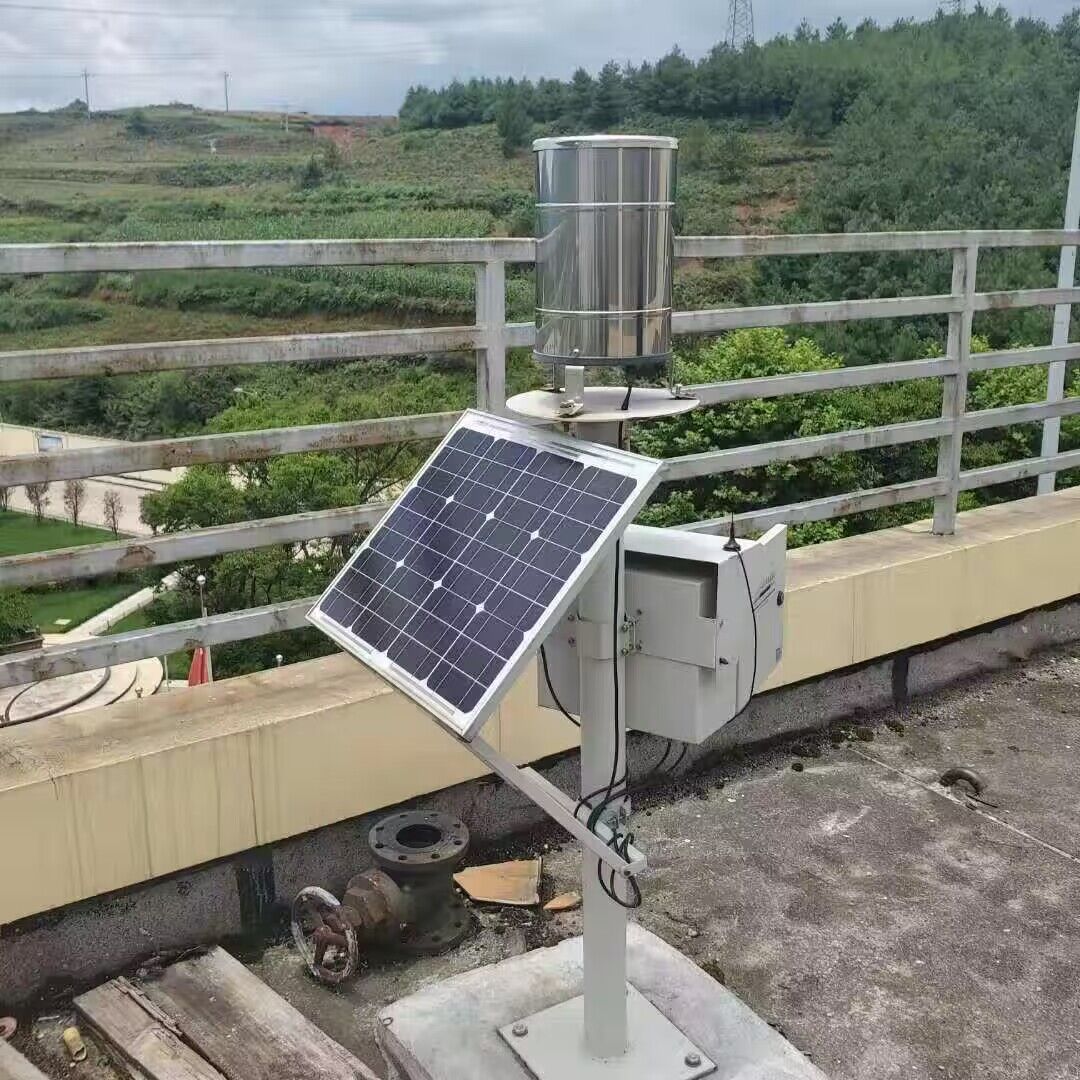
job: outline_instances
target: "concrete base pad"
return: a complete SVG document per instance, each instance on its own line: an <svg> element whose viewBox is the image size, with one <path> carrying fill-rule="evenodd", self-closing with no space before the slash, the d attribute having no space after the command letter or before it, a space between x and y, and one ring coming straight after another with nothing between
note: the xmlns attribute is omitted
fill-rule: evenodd
<svg viewBox="0 0 1080 1080"><path fill-rule="evenodd" d="M697 1080L715 1072L716 1066L634 987L626 985L628 1044L625 1054L616 1059L591 1057L583 1044L584 997L573 998L500 1029L500 1035L538 1080L565 1080L568 1076L580 1080Z"/></svg>
<svg viewBox="0 0 1080 1080"><path fill-rule="evenodd" d="M533 1076L499 1035L499 1028L575 997L582 992L582 939L573 937L550 949L540 949L445 980L399 1001L380 1013L376 1035L393 1077L420 1080L528 1080ZM706 1056L717 1063L716 1080L824 1080L824 1074L738 998L658 937L631 923L628 938L628 980Z"/></svg>

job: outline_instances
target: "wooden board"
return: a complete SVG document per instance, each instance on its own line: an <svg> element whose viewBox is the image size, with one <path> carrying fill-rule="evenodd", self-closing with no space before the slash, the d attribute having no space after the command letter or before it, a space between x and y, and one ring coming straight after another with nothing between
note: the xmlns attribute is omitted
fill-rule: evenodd
<svg viewBox="0 0 1080 1080"><path fill-rule="evenodd" d="M185 1040L230 1080L377 1080L376 1075L220 947L174 964L153 979L140 983L140 989L179 1026Z"/></svg>
<svg viewBox="0 0 1080 1080"><path fill-rule="evenodd" d="M48 1080L38 1069L19 1053L5 1040L0 1037L0 1080Z"/></svg>
<svg viewBox="0 0 1080 1080"><path fill-rule="evenodd" d="M132 985L124 979L117 979L91 990L75 999L76 1008L90 1026L112 1045L122 1058L129 1073L137 1080L222 1080L222 1074L185 1043L174 1026L151 1014L127 989Z"/></svg>

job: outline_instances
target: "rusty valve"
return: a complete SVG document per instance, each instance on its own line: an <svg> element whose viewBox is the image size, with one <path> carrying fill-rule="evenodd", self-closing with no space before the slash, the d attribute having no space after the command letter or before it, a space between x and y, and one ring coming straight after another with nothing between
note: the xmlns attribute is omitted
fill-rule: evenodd
<svg viewBox="0 0 1080 1080"><path fill-rule="evenodd" d="M455 946L469 931L469 916L453 885L453 873L461 866L468 849L469 833L461 820L442 813L415 811L395 814L380 821L371 829L368 840L376 865L351 877L340 901L325 889L313 885L299 891L292 905L292 936L311 973L326 985L338 985L358 970L361 944L419 953L434 953Z"/></svg>

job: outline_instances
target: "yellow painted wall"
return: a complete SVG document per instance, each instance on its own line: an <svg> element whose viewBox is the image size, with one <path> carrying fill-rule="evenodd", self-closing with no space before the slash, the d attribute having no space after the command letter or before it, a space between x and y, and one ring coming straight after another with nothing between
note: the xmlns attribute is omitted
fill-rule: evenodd
<svg viewBox="0 0 1080 1080"><path fill-rule="evenodd" d="M123 440L89 436L77 433L59 431L55 429L0 423L0 456L14 456L39 452L38 435L59 436L62 441L62 449L68 450L126 445ZM157 469L134 472L127 475L163 484L174 483L187 470L180 468L176 470Z"/></svg>
<svg viewBox="0 0 1080 1080"><path fill-rule="evenodd" d="M409 701L348 657L337 656L216 684L0 730L0 924L293 835L478 776L483 770L469 753ZM1080 488L1037 500L1027 500L963 514L956 537L934 537L920 524L802 549L789 555L785 659L767 686L789 684L945 636L1080 593ZM576 730L557 714L535 706L535 672L529 669L484 731L488 740L519 763L565 749L576 742Z"/></svg>

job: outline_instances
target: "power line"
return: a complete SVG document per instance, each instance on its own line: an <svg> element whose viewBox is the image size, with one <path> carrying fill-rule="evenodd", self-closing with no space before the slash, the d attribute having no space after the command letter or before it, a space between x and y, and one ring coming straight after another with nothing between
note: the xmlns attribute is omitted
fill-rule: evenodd
<svg viewBox="0 0 1080 1080"><path fill-rule="evenodd" d="M305 59L318 59L376 58L405 59L423 58L429 51L428 46L420 40L402 42L389 47L371 46L363 48L329 49L310 51L288 49L280 54L284 60ZM223 52L214 53L168 54L127 54L122 58L135 61L178 60L216 60L223 64L228 58ZM34 60L88 60L88 55L85 51L80 53L62 54L39 54ZM271 67L276 71L282 69L270 59L265 59L261 62L250 62L247 70L263 70ZM0 54L0 59L13 62L25 60L31 62L29 54ZM229 69L242 67L229 63Z"/></svg>

